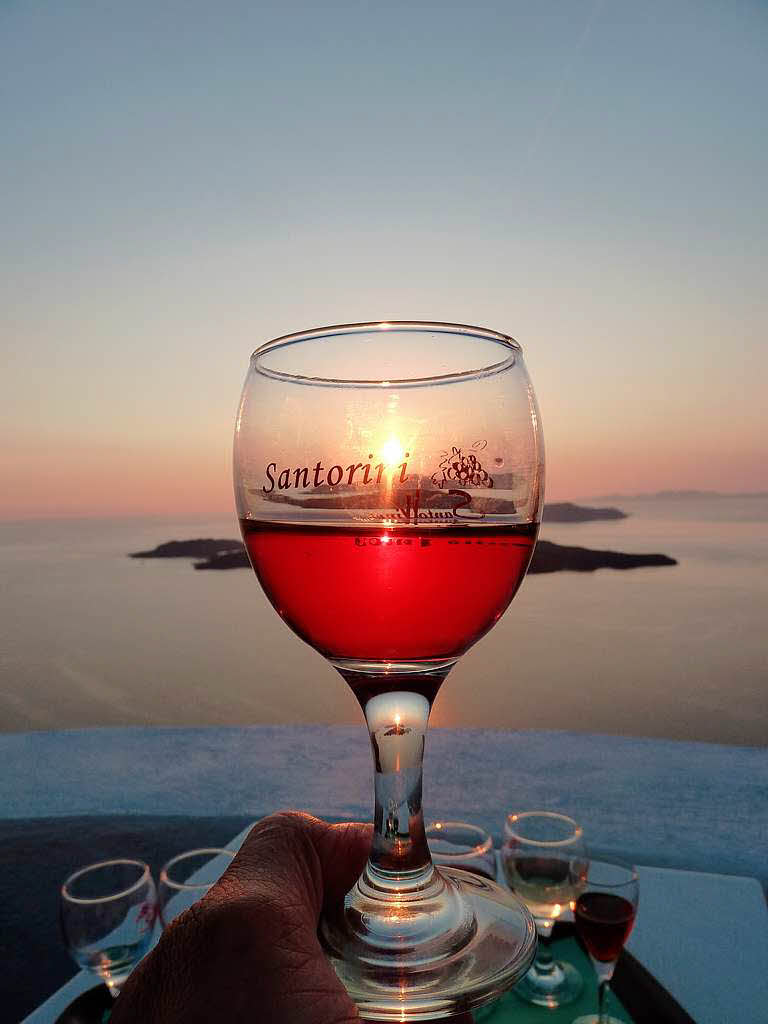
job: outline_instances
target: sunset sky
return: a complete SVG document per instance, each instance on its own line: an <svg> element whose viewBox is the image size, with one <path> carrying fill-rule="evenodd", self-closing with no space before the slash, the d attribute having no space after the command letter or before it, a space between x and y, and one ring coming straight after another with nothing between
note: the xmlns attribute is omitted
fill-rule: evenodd
<svg viewBox="0 0 768 1024"><path fill-rule="evenodd" d="M376 319L437 319L492 327L519 339L538 395L547 447L549 499L685 488L748 491L768 489L766 449L768 168L768 4L741 0L620 0L299 2L8 0L0 5L0 337L1 517L152 515L199 519L232 514L231 437L240 389L251 350L270 337L323 324Z"/></svg>

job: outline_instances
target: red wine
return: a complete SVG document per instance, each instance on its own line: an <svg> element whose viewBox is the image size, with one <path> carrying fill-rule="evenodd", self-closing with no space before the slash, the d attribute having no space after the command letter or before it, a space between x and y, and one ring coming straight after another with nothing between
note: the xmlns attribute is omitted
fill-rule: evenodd
<svg viewBox="0 0 768 1024"><path fill-rule="evenodd" d="M609 963L618 957L631 931L634 922L635 908L629 901L612 893L588 892L579 896L575 906L574 913L577 930L588 950L596 960Z"/></svg>
<svg viewBox="0 0 768 1024"><path fill-rule="evenodd" d="M245 519L240 524L254 570L275 610L300 637L329 658L374 662L418 663L459 657L500 618L519 587L531 557L539 525L446 528L384 527L375 529L267 524Z"/></svg>

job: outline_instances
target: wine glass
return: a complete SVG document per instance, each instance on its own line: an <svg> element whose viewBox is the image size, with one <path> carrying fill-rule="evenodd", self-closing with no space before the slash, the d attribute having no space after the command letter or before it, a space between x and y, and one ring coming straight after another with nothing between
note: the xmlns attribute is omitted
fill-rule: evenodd
<svg viewBox="0 0 768 1024"><path fill-rule="evenodd" d="M579 1016L573 1024L622 1024L617 1019L607 1015L605 1009L606 997L618 958L633 927L639 899L639 883L636 868L624 861L591 861L586 873L584 887L575 903L574 916L577 932L589 952L598 980L598 1015Z"/></svg>
<svg viewBox="0 0 768 1024"><path fill-rule="evenodd" d="M158 883L158 900L161 923L164 929L177 917L200 899L222 875L235 855L233 851L216 848L202 848L181 853L167 862L161 870Z"/></svg>
<svg viewBox="0 0 768 1024"><path fill-rule="evenodd" d="M459 868L496 880L496 863L491 834L480 827L469 823L449 821L440 821L430 824L426 829L426 836L433 864Z"/></svg>
<svg viewBox="0 0 768 1024"><path fill-rule="evenodd" d="M515 993L526 1001L550 1008L565 1005L577 999L583 987L581 976L572 964L554 959L550 946L551 934L556 921L578 896L586 867L586 857L581 828L571 817L555 812L532 811L509 815L506 821L501 855L504 872L509 885L525 902L535 918L539 940L536 958L529 972L515 988Z"/></svg>
<svg viewBox="0 0 768 1024"><path fill-rule="evenodd" d="M237 417L234 451L234 482L242 533L253 568L269 600L285 622L339 671L360 703L371 736L375 787L374 832L369 862L342 906L322 919L320 932L328 957L365 1019L406 1021L448 1017L499 996L527 970L535 951L535 927L527 910L512 894L489 880L450 868L435 869L430 857L422 812L422 761L428 717L439 688L458 658L498 621L522 582L538 532L543 488L543 453L538 410L519 344L501 333L460 325L401 321L337 326L285 336L262 345L252 356Z"/></svg>
<svg viewBox="0 0 768 1024"><path fill-rule="evenodd" d="M82 868L67 878L60 889L60 919L63 936L70 954L80 968L91 971L104 981L113 997L117 996L129 973L147 951L151 943L156 915L156 891L148 865L140 861L127 859L117 859L96 863Z"/></svg>

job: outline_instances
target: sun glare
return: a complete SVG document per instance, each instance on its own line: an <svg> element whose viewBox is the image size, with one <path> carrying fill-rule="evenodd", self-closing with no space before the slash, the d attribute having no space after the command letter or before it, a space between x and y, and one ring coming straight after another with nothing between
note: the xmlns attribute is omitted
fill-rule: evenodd
<svg viewBox="0 0 768 1024"><path fill-rule="evenodd" d="M394 466L400 464L403 460L405 455L405 451L399 440L394 437L392 437L381 446L379 451L379 455L383 463L388 466Z"/></svg>

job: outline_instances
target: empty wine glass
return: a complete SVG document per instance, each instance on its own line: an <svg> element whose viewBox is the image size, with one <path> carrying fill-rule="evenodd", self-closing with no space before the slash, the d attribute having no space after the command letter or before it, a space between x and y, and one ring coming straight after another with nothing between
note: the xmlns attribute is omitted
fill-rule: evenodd
<svg viewBox="0 0 768 1024"><path fill-rule="evenodd" d="M67 878L60 889L60 921L65 942L71 955L80 968L93 972L104 981L113 997L117 996L129 973L147 951L151 943L157 908L155 887L148 865L138 860L116 859L96 863L82 868Z"/></svg>
<svg viewBox="0 0 768 1024"><path fill-rule="evenodd" d="M202 848L181 853L170 860L163 866L159 877L158 892L160 917L163 928L200 899L222 875L235 855L233 851L216 848Z"/></svg>
<svg viewBox="0 0 768 1024"><path fill-rule="evenodd" d="M639 898L639 884L636 868L624 861L591 861L585 875L584 886L575 903L574 916L577 932L589 952L598 980L598 1014L581 1016L573 1024L622 1024L617 1019L607 1015L605 1008L607 994L617 961L634 924Z"/></svg>
<svg viewBox="0 0 768 1024"><path fill-rule="evenodd" d="M491 879L496 879L496 864L492 838L489 833L480 827L468 823L451 821L441 821L430 824L426 829L426 835L433 862L435 864L464 869Z"/></svg>
<svg viewBox="0 0 768 1024"><path fill-rule="evenodd" d="M556 921L578 896L587 864L581 827L571 818L561 813L534 811L508 815L505 825L502 862L506 878L510 886L528 906L535 919L539 938L537 954L531 969L516 987L515 992L526 1001L551 1008L567 1004L578 998L583 986L580 974L572 964L554 959L550 946L551 933Z"/></svg>

